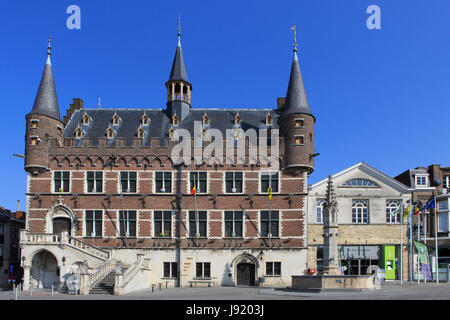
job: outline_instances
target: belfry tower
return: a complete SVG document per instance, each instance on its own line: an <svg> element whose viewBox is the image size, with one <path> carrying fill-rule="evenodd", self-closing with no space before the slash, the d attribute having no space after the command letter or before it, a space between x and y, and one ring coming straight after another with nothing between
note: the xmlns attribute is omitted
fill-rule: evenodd
<svg viewBox="0 0 450 320"><path fill-rule="evenodd" d="M314 124L316 119L311 112L307 98L301 73L297 53L296 31L295 26L291 29L294 31L294 55L292 63L288 88L284 105L279 109L280 115L278 122L280 129L280 136L284 136L285 153L284 164L284 168L303 172L306 171L309 175L314 169Z"/></svg>
<svg viewBox="0 0 450 320"><path fill-rule="evenodd" d="M25 156L25 170L35 175L47 170L49 170L49 164L48 151L50 144L55 144L62 145L64 137L64 125L61 120L58 103L52 68L50 56L51 56L51 34L48 41L47 60L33 107L30 113L26 115Z"/></svg>
<svg viewBox="0 0 450 320"><path fill-rule="evenodd" d="M180 19L179 17L178 34L178 43L175 54L169 79L166 83L167 95L167 115L170 119L175 113L181 121L189 114L191 106L191 98L192 86L188 80L184 59L181 46L181 26Z"/></svg>

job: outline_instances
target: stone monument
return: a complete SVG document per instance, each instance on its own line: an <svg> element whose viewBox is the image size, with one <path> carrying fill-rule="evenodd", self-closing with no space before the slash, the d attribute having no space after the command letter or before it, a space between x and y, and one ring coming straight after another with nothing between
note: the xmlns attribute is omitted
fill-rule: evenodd
<svg viewBox="0 0 450 320"><path fill-rule="evenodd" d="M375 275L342 275L339 268L338 239L338 226L337 215L338 211L336 197L331 175L328 179L326 199L324 204L323 229L323 270L321 274L317 275L292 276L292 286L284 289L290 291L337 291L354 290L363 291L369 289L373 289L374 285L374 279Z"/></svg>

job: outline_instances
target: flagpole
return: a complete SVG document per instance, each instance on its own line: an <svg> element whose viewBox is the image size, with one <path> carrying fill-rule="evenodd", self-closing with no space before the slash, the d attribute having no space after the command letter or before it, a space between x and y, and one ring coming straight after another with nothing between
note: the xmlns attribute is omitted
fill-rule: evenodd
<svg viewBox="0 0 450 320"><path fill-rule="evenodd" d="M426 247L427 245L426 240L427 224L427 217L424 212L424 243ZM426 276L424 282L427 283L427 279Z"/></svg>
<svg viewBox="0 0 450 320"><path fill-rule="evenodd" d="M419 266L420 261L419 258L419 254L417 254L417 261L416 259L417 267L417 282L419 285L420 281ZM417 237L419 243L420 241L420 226L421 214L419 211L418 218L418 235Z"/></svg>
<svg viewBox="0 0 450 320"><path fill-rule="evenodd" d="M194 208L195 212L196 226L196 232L194 235L195 237L198 233L200 236L199 227L199 219L198 215L196 199L197 187L199 180L199 172L197 172L197 185L195 182L195 177L194 180L194 186L195 190L194 195Z"/></svg>
<svg viewBox="0 0 450 320"><path fill-rule="evenodd" d="M410 264L410 270L409 268L410 274L410 282L412 285L413 279L413 274L414 270L413 263L413 255L412 236L412 229L413 215L414 209L411 210L413 210L410 215L410 226L409 224L410 232L410 251L409 249L410 257L409 256ZM412 196L411 198L411 203L412 201Z"/></svg>
<svg viewBox="0 0 450 320"><path fill-rule="evenodd" d="M439 268L438 261L438 249L437 230L438 227L437 222L437 208L436 195L434 195L434 201L435 225L435 255L436 263L435 261L436 277L436 283L439 283L439 273L438 266Z"/></svg>
<svg viewBox="0 0 450 320"><path fill-rule="evenodd" d="M403 200L401 200L401 210L400 215L401 233L400 252L400 274L401 286L403 283L403 272L402 274L403 266L403 258L402 260L403 254Z"/></svg>

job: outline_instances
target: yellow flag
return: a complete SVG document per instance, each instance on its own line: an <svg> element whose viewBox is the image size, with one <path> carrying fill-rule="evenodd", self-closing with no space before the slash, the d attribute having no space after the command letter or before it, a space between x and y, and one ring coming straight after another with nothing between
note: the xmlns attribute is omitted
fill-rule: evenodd
<svg viewBox="0 0 450 320"><path fill-rule="evenodd" d="M269 193L268 199L271 200L272 198L271 186L269 184L267 191L267 193Z"/></svg>
<svg viewBox="0 0 450 320"><path fill-rule="evenodd" d="M409 204L406 210L405 210L403 215L403 219L408 215L411 209L411 208L410 204Z"/></svg>

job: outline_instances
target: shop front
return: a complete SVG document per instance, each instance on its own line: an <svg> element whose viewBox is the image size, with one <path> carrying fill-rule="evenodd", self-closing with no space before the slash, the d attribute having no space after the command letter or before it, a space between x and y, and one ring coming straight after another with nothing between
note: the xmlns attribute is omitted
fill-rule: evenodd
<svg viewBox="0 0 450 320"><path fill-rule="evenodd" d="M381 267L380 263L382 255L382 246L370 245L350 245L348 246L338 246L339 253L341 266L342 270L345 275L364 275L371 274L374 267L370 266L376 266Z"/></svg>

